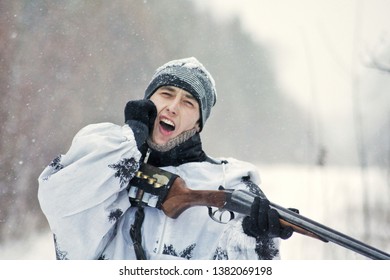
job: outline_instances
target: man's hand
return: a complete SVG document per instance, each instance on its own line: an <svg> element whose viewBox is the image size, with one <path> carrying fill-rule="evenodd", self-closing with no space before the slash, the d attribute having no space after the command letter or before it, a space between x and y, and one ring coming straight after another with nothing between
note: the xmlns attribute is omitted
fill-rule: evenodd
<svg viewBox="0 0 390 280"><path fill-rule="evenodd" d="M270 208L268 200L256 197L251 207L251 215L244 218L242 225L245 234L254 237L258 239L266 239L279 237L283 239L288 239L293 233L293 229L290 227L283 227L280 225L278 212L274 209Z"/></svg>
<svg viewBox="0 0 390 280"><path fill-rule="evenodd" d="M125 117L125 122L132 128L138 148L145 142L150 133L153 129L154 123L157 115L157 111L156 107L153 102L147 99L143 99L141 100L129 101L126 105L124 113Z"/></svg>

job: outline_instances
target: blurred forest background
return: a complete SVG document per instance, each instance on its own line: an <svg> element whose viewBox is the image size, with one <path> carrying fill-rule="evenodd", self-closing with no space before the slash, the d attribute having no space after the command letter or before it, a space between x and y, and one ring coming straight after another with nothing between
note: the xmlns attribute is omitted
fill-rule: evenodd
<svg viewBox="0 0 390 280"><path fill-rule="evenodd" d="M123 123L123 109L128 100L142 98L145 89L155 69L169 60L191 56L197 57L213 75L217 85L218 97L217 103L203 132L204 149L212 156L232 156L262 165L289 164L307 166L344 165L376 166L388 172L390 155L389 140L390 115L373 123L366 144L375 148L359 151L368 151L362 161L356 161L356 156L351 158L332 158L327 155L339 152L314 142L311 114L284 93L278 82L278 74L275 70L273 50L268 44L256 41L244 30L238 18L221 22L216 20L209 12L197 9L192 1L77 1L12 0L0 2L0 232L0 244L17 239L22 239L38 231L47 231L47 223L41 212L37 199L37 178L48 163L59 154L67 151L76 132L88 123L105 122ZM342 131L337 137L344 138Z"/></svg>

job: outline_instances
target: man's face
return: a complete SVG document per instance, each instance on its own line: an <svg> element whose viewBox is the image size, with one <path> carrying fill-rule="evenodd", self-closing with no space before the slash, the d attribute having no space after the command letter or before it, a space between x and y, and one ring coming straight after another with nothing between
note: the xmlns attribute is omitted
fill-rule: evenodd
<svg viewBox="0 0 390 280"><path fill-rule="evenodd" d="M174 86L162 86L149 98L157 106L157 115L152 134L152 141L157 144L165 144L169 141L185 131L195 128L199 129L199 122L200 116L199 109L199 105L197 101L189 92Z"/></svg>

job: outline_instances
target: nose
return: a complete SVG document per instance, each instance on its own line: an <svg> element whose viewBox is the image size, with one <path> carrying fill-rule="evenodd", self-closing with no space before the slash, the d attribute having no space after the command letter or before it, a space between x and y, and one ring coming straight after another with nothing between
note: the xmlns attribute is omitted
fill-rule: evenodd
<svg viewBox="0 0 390 280"><path fill-rule="evenodd" d="M172 99L170 103L168 104L167 109L171 114L175 115L177 114L179 109L180 99L177 95L176 98Z"/></svg>

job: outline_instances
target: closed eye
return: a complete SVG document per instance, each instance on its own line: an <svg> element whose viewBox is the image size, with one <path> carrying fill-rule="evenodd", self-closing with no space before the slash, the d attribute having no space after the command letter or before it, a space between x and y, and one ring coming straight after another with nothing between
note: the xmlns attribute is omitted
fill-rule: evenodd
<svg viewBox="0 0 390 280"><path fill-rule="evenodd" d="M194 102L191 100L184 100L184 103L188 105L189 106L193 107L194 106Z"/></svg>
<svg viewBox="0 0 390 280"><path fill-rule="evenodd" d="M188 93L183 97L184 102L188 105L192 107L194 107L197 102L194 96Z"/></svg>
<svg viewBox="0 0 390 280"><path fill-rule="evenodd" d="M163 92L160 92L160 96L161 95L165 97L171 97L173 94L169 92L165 91L161 91Z"/></svg>

